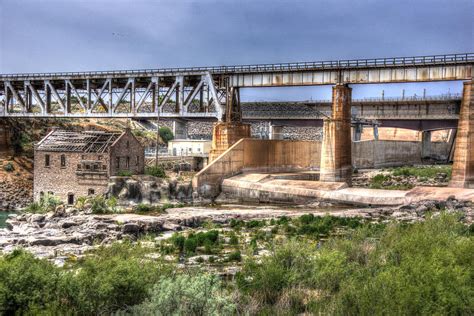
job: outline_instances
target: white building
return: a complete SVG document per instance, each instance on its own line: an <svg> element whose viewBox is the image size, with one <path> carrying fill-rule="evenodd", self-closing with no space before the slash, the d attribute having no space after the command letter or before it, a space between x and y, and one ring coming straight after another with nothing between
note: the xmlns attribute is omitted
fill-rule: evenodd
<svg viewBox="0 0 474 316"><path fill-rule="evenodd" d="M212 141L208 140L181 139L177 139L168 142L168 154L174 156L208 156L211 146Z"/></svg>

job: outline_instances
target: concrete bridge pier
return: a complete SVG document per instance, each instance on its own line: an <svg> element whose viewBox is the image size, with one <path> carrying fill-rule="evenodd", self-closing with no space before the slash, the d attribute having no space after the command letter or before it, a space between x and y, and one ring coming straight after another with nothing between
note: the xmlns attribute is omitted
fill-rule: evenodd
<svg viewBox="0 0 474 316"><path fill-rule="evenodd" d="M283 138L283 126L281 126L270 124L269 139L274 140L282 140Z"/></svg>
<svg viewBox="0 0 474 316"><path fill-rule="evenodd" d="M351 95L352 89L344 84L338 84L333 87L332 96L333 103L332 106L332 115L330 119L324 119L323 138L321 152L320 181L327 182L345 182L351 184L352 169L351 144Z"/></svg>
<svg viewBox="0 0 474 316"><path fill-rule="evenodd" d="M180 120L173 120L172 131L175 139L187 139L188 134L187 131L187 126L186 121Z"/></svg>
<svg viewBox="0 0 474 316"><path fill-rule="evenodd" d="M422 155L421 159L426 159L431 158L431 131L423 131L422 134L422 150L421 148Z"/></svg>
<svg viewBox="0 0 474 316"><path fill-rule="evenodd" d="M225 121L215 123L213 127L212 143L209 155L209 162L213 161L239 140L243 138L251 138L251 133L250 124L246 124L242 123L242 115L240 103L240 97L239 88L235 87L228 87L226 93L227 94L226 103Z"/></svg>
<svg viewBox="0 0 474 316"><path fill-rule="evenodd" d="M474 188L474 85L472 80L468 82L464 82L463 90L463 94L458 125L457 135L455 143L454 160L451 180L449 186L453 187L468 188Z"/></svg>

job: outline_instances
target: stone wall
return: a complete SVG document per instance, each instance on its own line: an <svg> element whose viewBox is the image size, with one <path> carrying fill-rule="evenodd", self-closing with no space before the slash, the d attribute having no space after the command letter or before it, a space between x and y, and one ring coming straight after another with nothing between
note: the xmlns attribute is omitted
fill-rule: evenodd
<svg viewBox="0 0 474 316"><path fill-rule="evenodd" d="M129 171L133 174L143 174L145 165L144 148L131 132L127 129L123 135L111 146L110 151L110 175L115 176L121 171ZM128 167L127 164L127 159L128 161Z"/></svg>
<svg viewBox="0 0 474 316"><path fill-rule="evenodd" d="M36 151L34 159L34 201L40 200L41 192L44 194L51 192L57 197L66 202L69 194L74 194L74 200L81 196L87 196L90 189L94 190L94 194L104 194L107 190L108 176L99 173L94 175L90 174L83 177L76 176L77 166L82 160L82 153L66 153L66 167L60 167L60 158L63 153L59 152L54 152ZM94 154L94 158L90 153L84 159L97 160L99 154ZM50 167L45 166L45 155L50 155ZM104 162L107 166L108 160L105 154L103 156Z"/></svg>

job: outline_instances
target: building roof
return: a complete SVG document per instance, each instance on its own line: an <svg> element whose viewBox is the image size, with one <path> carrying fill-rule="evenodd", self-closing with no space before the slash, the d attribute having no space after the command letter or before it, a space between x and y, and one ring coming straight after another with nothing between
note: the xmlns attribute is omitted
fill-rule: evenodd
<svg viewBox="0 0 474 316"><path fill-rule="evenodd" d="M124 133L116 132L92 131L81 131L81 132L61 130L53 130L37 144L36 150L44 151L65 152L101 153L103 153Z"/></svg>

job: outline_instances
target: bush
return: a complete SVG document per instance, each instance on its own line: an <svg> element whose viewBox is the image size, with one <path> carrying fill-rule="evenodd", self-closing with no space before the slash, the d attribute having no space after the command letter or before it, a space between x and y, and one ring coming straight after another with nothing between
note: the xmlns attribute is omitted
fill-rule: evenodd
<svg viewBox="0 0 474 316"><path fill-rule="evenodd" d="M170 239L170 241L181 253L184 249L184 244L186 240L187 239L183 236L177 233L174 233Z"/></svg>
<svg viewBox="0 0 474 316"><path fill-rule="evenodd" d="M384 226L364 225L345 219L347 226L359 226L343 238L330 238L318 249L306 241L291 241L275 245L275 250L272 256L261 258L261 263L251 258L245 262L242 270L237 276L237 286L250 303L261 302L256 306L257 313L275 313L290 314L301 313L329 315L375 315L392 314L403 315L420 314L465 315L472 314L474 307L472 280L473 276L472 267L474 260L474 244L469 227L460 223L457 215L443 214L440 216L428 219L424 222L409 225L403 224L392 224L381 230ZM306 225L313 225L318 217L305 216L298 220Z"/></svg>
<svg viewBox="0 0 474 316"><path fill-rule="evenodd" d="M184 251L188 254L194 254L196 250L197 246L197 242L196 242L195 238L189 238L189 237L185 240L184 245Z"/></svg>
<svg viewBox="0 0 474 316"><path fill-rule="evenodd" d="M127 170L120 170L117 174L118 176L125 177L129 177L133 175L131 171Z"/></svg>
<svg viewBox="0 0 474 316"><path fill-rule="evenodd" d="M231 253L230 253L228 257L228 261L236 261L240 262L241 260L241 253L240 251L236 251Z"/></svg>
<svg viewBox="0 0 474 316"><path fill-rule="evenodd" d="M107 199L103 196L102 195L98 195L91 197L87 198L86 204L88 202L91 206L91 210L93 214L106 214L118 212L117 205L118 203L116 198L114 197L109 198L111 199Z"/></svg>
<svg viewBox="0 0 474 316"><path fill-rule="evenodd" d="M132 311L134 315L234 315L236 310L231 297L223 291L219 279L215 276L204 274L193 276L180 274L172 278L162 278L159 283L154 286L150 293L150 298L146 300L143 304L134 307Z"/></svg>
<svg viewBox="0 0 474 316"><path fill-rule="evenodd" d="M0 314L23 314L32 309L41 309L53 303L56 299L57 284L60 277L59 269L47 261L34 258L31 254L21 250L16 250L10 254L0 258Z"/></svg>
<svg viewBox="0 0 474 316"><path fill-rule="evenodd" d="M166 174L164 170L161 166L150 166L145 169L145 174L153 176L162 178L166 178Z"/></svg>
<svg viewBox="0 0 474 316"><path fill-rule="evenodd" d="M11 162L7 162L4 166L3 164L3 169L7 172L13 172L15 170L14 166Z"/></svg>
<svg viewBox="0 0 474 316"><path fill-rule="evenodd" d="M32 213L41 213L43 214L49 212L54 211L58 205L62 204L62 202L58 198L53 195L49 194L45 194L40 200L39 202L34 202L29 205L25 208L25 212Z"/></svg>
<svg viewBox="0 0 474 316"><path fill-rule="evenodd" d="M121 244L117 243L107 247L103 247L96 251L94 256L85 257L78 262L76 272L63 279L64 293L71 305L69 309L72 314L89 315L98 315L111 314L120 309L139 304L145 300L153 285L158 282L159 278L168 272L164 266L149 260L143 260L146 249L126 243Z"/></svg>
<svg viewBox="0 0 474 316"><path fill-rule="evenodd" d="M159 133L160 137L163 141L163 142L167 143L171 140L175 138L174 137L173 133L170 128L166 127L160 127L159 129Z"/></svg>
<svg viewBox="0 0 474 316"><path fill-rule="evenodd" d="M161 210L159 208L149 204L140 203L134 207L134 211L138 213L148 213L157 211Z"/></svg>

